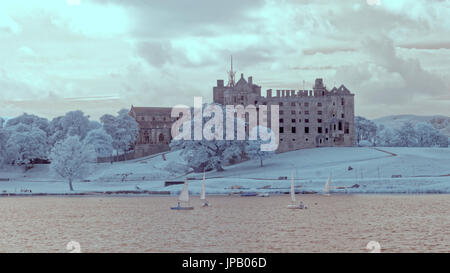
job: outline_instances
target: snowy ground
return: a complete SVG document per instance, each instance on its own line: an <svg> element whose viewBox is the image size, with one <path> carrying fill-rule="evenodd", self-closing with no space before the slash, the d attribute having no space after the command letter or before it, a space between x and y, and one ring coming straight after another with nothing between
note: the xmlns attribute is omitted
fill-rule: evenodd
<svg viewBox="0 0 450 273"><path fill-rule="evenodd" d="M259 167L258 161L249 161L225 168L224 172L207 172L207 194L224 194L246 192L284 193L289 191L291 171L294 175L297 192L321 192L328 175L332 177L332 191L338 193L450 193L450 148L377 148L351 148L329 148L307 149L275 155L273 158L265 160L264 167ZM188 169L179 157L179 152L167 153L165 162L161 155L152 156L127 162L95 164L93 172L86 180L74 183L75 193L85 194L111 192L120 193L146 191L176 194L180 191L181 185L164 187L164 181L183 181ZM52 175L47 165L38 165L25 173L23 169L9 167L0 171L0 180L8 177L9 181L0 181L0 194L30 194L22 192L30 189L32 193L69 194L68 183ZM202 174L189 173L188 177L195 180L190 180L189 189L192 194L199 194ZM279 180L279 177L288 177L288 180ZM393 178L392 175L401 177Z"/></svg>

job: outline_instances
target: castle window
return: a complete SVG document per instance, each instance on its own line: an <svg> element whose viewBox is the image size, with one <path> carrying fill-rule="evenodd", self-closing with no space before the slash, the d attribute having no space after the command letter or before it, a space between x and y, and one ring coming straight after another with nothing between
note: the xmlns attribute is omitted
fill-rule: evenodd
<svg viewBox="0 0 450 273"><path fill-rule="evenodd" d="M309 111L305 111L304 115L305 113L305 115L309 115Z"/></svg>
<svg viewBox="0 0 450 273"><path fill-rule="evenodd" d="M306 138L305 141L308 142L308 138Z"/></svg>
<svg viewBox="0 0 450 273"><path fill-rule="evenodd" d="M341 98L341 105L344 105L344 98Z"/></svg>
<svg viewBox="0 0 450 273"><path fill-rule="evenodd" d="M301 119L297 120L300 122L298 123L301 123Z"/></svg>
<svg viewBox="0 0 450 273"><path fill-rule="evenodd" d="M307 135L309 132L309 127L305 127L304 130L304 131Z"/></svg>
<svg viewBox="0 0 450 273"><path fill-rule="evenodd" d="M154 116L152 119L154 122L156 120Z"/></svg>
<svg viewBox="0 0 450 273"><path fill-rule="evenodd" d="M279 120L280 123L283 123L285 121L283 120L285 119L281 118Z"/></svg>
<svg viewBox="0 0 450 273"><path fill-rule="evenodd" d="M296 113L294 109L293 111L292 109L291 114L295 115Z"/></svg>
<svg viewBox="0 0 450 273"><path fill-rule="evenodd" d="M305 107L308 107L310 105L308 104L310 103L306 102L304 104Z"/></svg>
<svg viewBox="0 0 450 273"><path fill-rule="evenodd" d="M338 130L343 130L342 126L342 122L340 121L339 120L338 126Z"/></svg>
<svg viewBox="0 0 450 273"><path fill-rule="evenodd" d="M285 113L283 112L285 111L281 110L279 112L280 115L283 115Z"/></svg>
<svg viewBox="0 0 450 273"><path fill-rule="evenodd" d="M296 140L297 139L293 139L291 140L295 142Z"/></svg>
<svg viewBox="0 0 450 273"><path fill-rule="evenodd" d="M318 127L318 133L321 134L322 132L322 127Z"/></svg>
<svg viewBox="0 0 450 273"><path fill-rule="evenodd" d="M296 122L296 119L292 119L291 122L294 123Z"/></svg>
<svg viewBox="0 0 450 273"><path fill-rule="evenodd" d="M295 106L295 102L291 102L291 106Z"/></svg>
<svg viewBox="0 0 450 273"><path fill-rule="evenodd" d="M322 115L322 111L318 111L317 113L318 115Z"/></svg>
<svg viewBox="0 0 450 273"><path fill-rule="evenodd" d="M296 127L292 127L292 133L296 133Z"/></svg>
<svg viewBox="0 0 450 273"><path fill-rule="evenodd" d="M328 128L325 128L325 132L327 135L328 131ZM327 140L328 140L328 139L327 138Z"/></svg>
<svg viewBox="0 0 450 273"><path fill-rule="evenodd" d="M349 123L347 122L345 122L344 128L344 132L345 134L349 134Z"/></svg>
<svg viewBox="0 0 450 273"><path fill-rule="evenodd" d="M305 123L309 123L309 119L305 119L304 123L305 121Z"/></svg>
<svg viewBox="0 0 450 273"><path fill-rule="evenodd" d="M283 102L281 102L280 101L279 106L283 106Z"/></svg>
<svg viewBox="0 0 450 273"><path fill-rule="evenodd" d="M344 114L342 112L341 117L342 118L344 118Z"/></svg>
<svg viewBox="0 0 450 273"><path fill-rule="evenodd" d="M318 121L317 119L318 123L322 123L322 119L318 119Z"/></svg>
<svg viewBox="0 0 450 273"><path fill-rule="evenodd" d="M333 124L333 128L335 132L336 130L336 124Z"/></svg>
<svg viewBox="0 0 450 273"><path fill-rule="evenodd" d="M164 136L162 133L160 134L158 140L159 138L159 142L163 142L164 140Z"/></svg>
<svg viewBox="0 0 450 273"><path fill-rule="evenodd" d="M284 133L284 127L279 127L279 133Z"/></svg>
<svg viewBox="0 0 450 273"><path fill-rule="evenodd" d="M323 104L319 102L317 105L319 107L323 106L321 105Z"/></svg>

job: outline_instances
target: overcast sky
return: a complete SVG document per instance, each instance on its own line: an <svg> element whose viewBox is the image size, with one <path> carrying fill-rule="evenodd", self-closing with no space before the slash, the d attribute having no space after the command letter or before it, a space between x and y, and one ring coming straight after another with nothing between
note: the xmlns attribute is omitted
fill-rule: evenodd
<svg viewBox="0 0 450 273"><path fill-rule="evenodd" d="M27 112L51 118L79 108L96 119L104 113L113 113L131 106L173 106L177 104L193 105L193 96L203 96L205 101L212 101L212 88L218 79L226 79L231 53L237 75L253 76L254 83L262 86L263 95L266 89L294 89L311 88L315 78L321 77L328 87L344 84L355 94L356 114L371 118L395 114L450 115L450 0L381 0L377 6L376 0L309 1L303 0L266 1L262 0L231 0L223 1L201 0L190 1L176 0L45 0L1 0L0 8L0 116L14 116Z"/></svg>

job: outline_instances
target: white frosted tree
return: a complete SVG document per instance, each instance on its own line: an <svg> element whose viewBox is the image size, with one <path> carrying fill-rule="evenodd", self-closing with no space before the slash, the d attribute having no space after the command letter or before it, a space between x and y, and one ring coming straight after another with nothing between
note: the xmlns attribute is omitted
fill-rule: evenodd
<svg viewBox="0 0 450 273"><path fill-rule="evenodd" d="M181 149L180 155L195 172L200 172L206 169L214 169L218 171L223 171L223 164L232 159L240 159L244 154L245 148L248 144L248 140L236 140L237 131L234 129L234 140L226 140L226 122L223 123L222 140L216 139L208 140L204 138L200 140L194 140L194 121L195 117L191 117L193 118L183 124L183 128L191 127L191 134L190 139L174 140L170 143L170 147L174 150ZM235 128L243 122L241 119L236 118L234 124ZM209 118L203 116L203 128L207 125ZM211 127L211 133L216 134L220 134L215 127ZM222 109L224 115L223 118L225 118L225 111ZM205 104L203 107L207 107Z"/></svg>
<svg viewBox="0 0 450 273"><path fill-rule="evenodd" d="M98 157L102 157L111 156L113 151L112 141L113 143L112 137L108 134L107 134L103 128L100 128L89 131L86 137L83 142L88 145L92 145L92 146L95 150Z"/></svg>
<svg viewBox="0 0 450 273"><path fill-rule="evenodd" d="M433 146L438 145L440 134L438 130L433 127L430 123L421 122L416 124L415 129L415 133L417 141L418 146L423 147L429 147Z"/></svg>
<svg viewBox="0 0 450 273"><path fill-rule="evenodd" d="M375 144L376 139L377 127L375 123L365 118L360 116L356 116L354 125L355 131L355 141L358 146L359 146L361 141L367 141L371 143L372 145Z"/></svg>
<svg viewBox="0 0 450 273"><path fill-rule="evenodd" d="M378 130L377 131L377 146L385 146L387 147L392 146L396 146L399 141L398 140L396 134L394 130L388 127L382 127Z"/></svg>
<svg viewBox="0 0 450 273"><path fill-rule="evenodd" d="M82 142L78 136L68 136L65 140L56 143L50 155L51 163L51 169L61 177L68 180L70 192L74 190L72 184L75 179L81 179L88 175L90 170L90 163L94 163L96 160L96 153L93 147Z"/></svg>
<svg viewBox="0 0 450 273"><path fill-rule="evenodd" d="M100 120L103 125L104 130L111 136L113 141L112 143L113 147L116 151L118 156L120 152L124 153L130 149L135 142L137 137L139 128L137 123L135 119L129 115L129 110L123 109L118 112L118 116L116 117L108 114L101 117Z"/></svg>
<svg viewBox="0 0 450 273"><path fill-rule="evenodd" d="M7 160L7 149L8 133L5 129L0 127L0 167L2 167L5 163Z"/></svg>
<svg viewBox="0 0 450 273"><path fill-rule="evenodd" d="M398 141L397 145L395 146L408 147L412 147L417 145L417 137L416 132L414 126L411 122L406 122L398 129L397 129L395 134Z"/></svg>
<svg viewBox="0 0 450 273"><path fill-rule="evenodd" d="M85 116L83 112L79 110L67 112L64 116L57 117L53 119L50 123L49 128L49 136L50 134L49 142L52 146L57 142L64 140L67 136L71 136L78 135L82 141L85 138L89 130L94 126L89 120L89 116Z"/></svg>
<svg viewBox="0 0 450 273"><path fill-rule="evenodd" d="M14 127L20 124L28 125L29 126L38 128L44 132L45 132L47 136L49 133L49 121L45 118L39 117L35 115L32 115L25 113L21 115L8 120L5 126L6 128L10 127Z"/></svg>
<svg viewBox="0 0 450 273"><path fill-rule="evenodd" d="M49 151L49 146L47 142L47 134L42 130L37 127L20 123L14 126L9 126L5 129L8 131L8 139L6 143L7 157L8 157L7 161L16 165L26 165L33 164L33 160L38 159L46 159Z"/></svg>

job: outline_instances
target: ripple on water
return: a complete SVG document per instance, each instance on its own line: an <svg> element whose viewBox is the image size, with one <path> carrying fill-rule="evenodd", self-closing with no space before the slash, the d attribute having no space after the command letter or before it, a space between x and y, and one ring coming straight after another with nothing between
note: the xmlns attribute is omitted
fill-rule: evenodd
<svg viewBox="0 0 450 273"><path fill-rule="evenodd" d="M83 252L367 252L366 246L369 241L379 241L382 252L447 252L450 248L450 218L446 217L450 208L450 195L344 195L325 197L317 195L299 196L309 206L309 210L290 210L285 207L290 201L289 196L272 196L268 198L250 197L209 197L212 207L201 208L199 199L194 197L191 203L196 208L192 211L172 211L168 208L176 202L174 197L141 197L137 198L123 197L73 197L0 198L0 214L5 220L0 222L0 252L67 252L66 245L71 239L79 242Z"/></svg>

